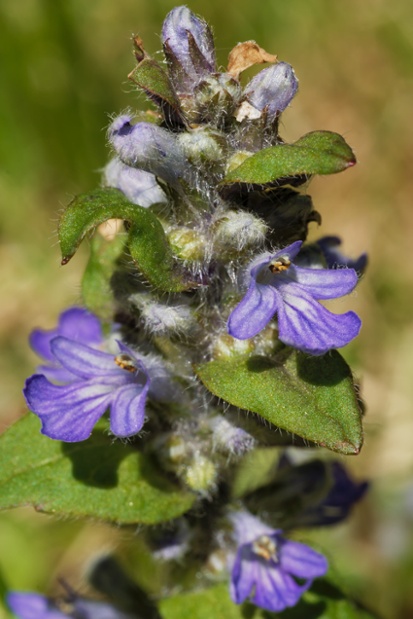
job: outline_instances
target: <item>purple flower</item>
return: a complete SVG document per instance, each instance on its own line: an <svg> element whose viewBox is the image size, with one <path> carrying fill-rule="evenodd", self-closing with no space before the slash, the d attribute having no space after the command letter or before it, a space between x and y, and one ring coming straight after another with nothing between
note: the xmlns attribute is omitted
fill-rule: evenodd
<svg viewBox="0 0 413 619"><path fill-rule="evenodd" d="M162 42L175 87L180 94L186 93L190 94L199 80L207 77L215 71L215 53L212 33L207 23L196 16L185 6L181 6L173 8L164 20L162 31Z"/></svg>
<svg viewBox="0 0 413 619"><path fill-rule="evenodd" d="M101 346L103 339L101 325L97 317L85 309L77 307L72 307L62 313L60 316L57 328L50 330L34 329L30 335L29 340L31 348L41 357L47 362L47 365L41 365L37 367L37 372L44 375L51 380L59 382L67 382L72 378L72 374L63 368L53 355L51 348L51 341L58 336L70 337L70 339L95 347Z"/></svg>
<svg viewBox="0 0 413 619"><path fill-rule="evenodd" d="M341 242L341 238L334 236L326 236L319 239L316 243L324 256L328 269L339 269L345 267L354 269L359 275L363 274L367 266L368 258L366 253L361 254L358 258L354 260L343 255L339 249Z"/></svg>
<svg viewBox="0 0 413 619"><path fill-rule="evenodd" d="M20 619L65 619L68 617L75 619L131 619L131 616L124 613L105 603L88 600L79 597L73 594L68 600L65 600L65 608L64 612L60 610L58 604L44 596L38 594L26 592L11 592L7 597L7 603L14 614Z"/></svg>
<svg viewBox="0 0 413 619"><path fill-rule="evenodd" d="M234 534L238 547L232 567L230 592L233 601L239 605L248 598L256 605L268 611L279 612L296 604L302 595L311 585L314 578L322 576L327 572L328 564L325 557L304 544L286 539L281 535L281 531L270 528L257 518L246 512L236 512L230 516L234 527Z"/></svg>
<svg viewBox="0 0 413 619"><path fill-rule="evenodd" d="M131 124L132 117L128 115L121 115L114 120L110 126L108 132L109 142L123 163L143 170L161 178L172 186L177 186L179 179L183 177L188 168L188 164L182 148L171 132L152 123L140 122L134 125Z"/></svg>
<svg viewBox="0 0 413 619"><path fill-rule="evenodd" d="M38 594L26 592L10 592L7 597L7 601L8 605L14 614L20 619L64 619L68 616L59 610L54 603L44 596Z"/></svg>
<svg viewBox="0 0 413 619"><path fill-rule="evenodd" d="M167 196L158 184L154 175L143 170L128 166L122 162L119 158L116 157L109 162L104 171L104 181L106 186L113 187L122 191L129 201L142 207L148 207L154 204L167 203Z"/></svg>
<svg viewBox="0 0 413 619"><path fill-rule="evenodd" d="M160 361L155 357L141 355L131 350L121 342L117 342L118 354L112 354L93 348L87 344L102 344L100 327L96 317L77 307L62 313L58 328L49 332L36 331L32 339L32 346L49 361L51 365L41 366L38 373L30 377L26 382L24 393L28 406L42 421L42 433L54 439L69 442L83 441L89 437L95 424L107 409L111 408L110 427L113 434L119 437L129 437L139 432L144 423L146 398L148 393L158 400L175 399L176 393L168 372ZM54 380L67 384L57 385L50 381Z"/></svg>
<svg viewBox="0 0 413 619"><path fill-rule="evenodd" d="M337 315L330 312L320 304L318 300L338 298L351 292L357 283L357 273L352 269L333 270L302 268L291 263L299 252L302 242L298 240L275 254L260 255L249 267L249 287L243 299L230 314L228 325L228 333L238 339L246 339L256 336L277 313L279 339L286 344L313 355L321 355L331 349L344 346L354 338L360 330L361 322L357 315L353 312Z"/></svg>
<svg viewBox="0 0 413 619"><path fill-rule="evenodd" d="M365 494L368 489L369 485L368 481L358 482L353 481L347 472L346 468L338 461L331 462L332 484L327 494L320 503L305 510L302 516L302 524L309 526L320 526L336 524L347 518L354 504L360 500Z"/></svg>
<svg viewBox="0 0 413 619"><path fill-rule="evenodd" d="M261 71L249 82L244 92L244 95L251 105L261 111L266 110L270 122L289 105L296 93L298 88L298 82L293 69L290 65L284 62L280 62Z"/></svg>

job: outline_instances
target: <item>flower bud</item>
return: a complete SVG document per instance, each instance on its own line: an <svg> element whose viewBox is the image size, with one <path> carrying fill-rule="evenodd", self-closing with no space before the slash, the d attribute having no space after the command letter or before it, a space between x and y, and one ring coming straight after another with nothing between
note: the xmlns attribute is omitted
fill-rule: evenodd
<svg viewBox="0 0 413 619"><path fill-rule="evenodd" d="M190 94L198 81L215 71L215 53L212 33L207 23L193 14L187 7L181 6L173 8L164 20L162 31L162 40L165 54L171 74L172 80L178 93L183 94Z"/></svg>
<svg viewBox="0 0 413 619"><path fill-rule="evenodd" d="M205 259L206 245L206 241L205 236L193 229L188 227L181 226L179 227L173 228L166 234L173 250L180 259L191 261L201 261Z"/></svg>
<svg viewBox="0 0 413 619"><path fill-rule="evenodd" d="M244 96L247 101L261 112L265 110L270 123L274 120L280 112L283 112L290 103L297 92L298 86L298 82L293 69L290 65L284 62L281 62L260 71L248 84L244 92Z"/></svg>
<svg viewBox="0 0 413 619"><path fill-rule="evenodd" d="M211 162L215 163L222 160L225 145L224 138L220 133L201 126L193 130L179 134L178 140L183 149L185 155L190 162L195 165L199 165Z"/></svg>
<svg viewBox="0 0 413 619"><path fill-rule="evenodd" d="M364 272L367 266L368 261L368 257L366 253L361 254L357 259L351 259L342 253L339 248L342 242L340 238L335 236L326 236L321 238L315 243L320 249L323 255L328 268L331 269L348 268L352 268L361 276Z"/></svg>
<svg viewBox="0 0 413 619"><path fill-rule="evenodd" d="M180 334L192 331L196 328L196 322L189 307L184 305L176 305L172 303L167 304L154 301L152 297L147 293L136 293L128 299L139 308L141 317L147 330L156 336L171 335L175 333Z"/></svg>
<svg viewBox="0 0 413 619"><path fill-rule="evenodd" d="M233 424L220 415L212 418L210 424L213 434L214 447L220 451L232 455L241 456L248 452L255 446L255 440L249 433Z"/></svg>
<svg viewBox="0 0 413 619"><path fill-rule="evenodd" d="M183 472L182 479L191 490L204 494L207 493L214 488L216 484L217 472L216 466L212 460L201 454L195 453L192 462L187 466Z"/></svg>
<svg viewBox="0 0 413 619"><path fill-rule="evenodd" d="M183 437L176 433L171 433L156 437L153 446L154 452L159 461L166 470L176 473L182 468L191 456L192 448Z"/></svg>
<svg viewBox="0 0 413 619"><path fill-rule="evenodd" d="M204 571L206 575L210 578L214 578L221 577L222 573L227 570L228 562L228 556L227 552L223 549L216 549L209 555L204 567Z"/></svg>
<svg viewBox="0 0 413 619"><path fill-rule="evenodd" d="M244 355L250 353L254 350L254 346L251 340L238 340L225 333L214 339L212 346L212 355L214 359L228 359L235 356Z"/></svg>
<svg viewBox="0 0 413 619"><path fill-rule="evenodd" d="M227 211L222 219L217 223L215 233L214 244L217 250L227 253L233 250L239 251L245 248L263 245L267 229L266 224L262 220L250 213L246 212Z"/></svg>
<svg viewBox="0 0 413 619"><path fill-rule="evenodd" d="M161 178L172 186L179 186L179 178L183 178L188 168L188 163L184 155L183 149L179 145L175 137L169 131L151 123L141 122L131 126L131 117L127 115L121 115L112 122L108 132L109 141L119 157L124 163L151 173Z"/></svg>
<svg viewBox="0 0 413 619"><path fill-rule="evenodd" d="M115 157L107 165L104 170L104 182L105 186L116 188L123 192L130 202L146 208L154 204L167 203L167 196L158 184L154 175L143 170L125 165L119 158Z"/></svg>
<svg viewBox="0 0 413 619"><path fill-rule="evenodd" d="M226 73L219 73L210 75L199 83L194 92L195 101L193 105L196 113L196 118L200 121L210 121L218 124L222 121L232 116L241 96L241 88L239 82L230 75ZM191 115L191 110L187 110L188 114ZM185 101L182 106L185 108Z"/></svg>

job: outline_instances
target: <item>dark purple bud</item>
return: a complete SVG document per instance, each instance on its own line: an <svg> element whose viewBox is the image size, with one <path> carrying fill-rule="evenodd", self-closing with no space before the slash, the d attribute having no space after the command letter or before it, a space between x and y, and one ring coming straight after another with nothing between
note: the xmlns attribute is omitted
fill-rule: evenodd
<svg viewBox="0 0 413 619"><path fill-rule="evenodd" d="M121 115L114 120L109 128L108 135L109 141L119 157L125 164L138 168L158 176L171 185L175 187L183 176L188 167L188 163L180 146L174 136L169 131L151 123L141 122L131 125L131 115Z"/></svg>
<svg viewBox="0 0 413 619"><path fill-rule="evenodd" d="M292 100L296 93L298 88L298 82L293 69L290 65L284 62L280 62L261 71L251 80L244 91L244 95L250 104L261 111L266 110L268 117L270 121L274 120L277 115L285 110Z"/></svg>
<svg viewBox="0 0 413 619"><path fill-rule="evenodd" d="M354 269L360 277L363 274L367 266L368 261L368 257L366 253L361 254L358 258L354 259L349 258L340 251L341 239L335 236L328 236L320 238L316 243L321 250L327 263L327 267L331 269L338 269L346 267Z"/></svg>
<svg viewBox="0 0 413 619"><path fill-rule="evenodd" d="M167 16L162 27L162 39L165 53L172 76L173 82L179 93L190 93L200 78L205 77L215 71L215 53L212 33L207 23L193 14L186 6L175 7Z"/></svg>

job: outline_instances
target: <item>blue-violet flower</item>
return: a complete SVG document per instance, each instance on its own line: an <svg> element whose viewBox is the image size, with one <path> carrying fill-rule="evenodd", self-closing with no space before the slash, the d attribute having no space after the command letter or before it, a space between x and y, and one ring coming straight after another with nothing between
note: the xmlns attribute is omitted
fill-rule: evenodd
<svg viewBox="0 0 413 619"><path fill-rule="evenodd" d="M238 339L248 339L258 334L277 313L279 339L286 344L313 355L321 355L331 349L344 346L358 334L361 324L359 317L353 312L337 315L330 312L320 304L318 300L338 298L354 290L358 280L356 272L352 269L342 269L336 270L303 268L296 266L292 262L299 252L302 242L296 241L284 249L273 254L266 253L253 261L249 268L249 287L243 299L230 314L228 325L228 333Z"/></svg>
<svg viewBox="0 0 413 619"><path fill-rule="evenodd" d="M20 619L65 619L68 617L75 619L132 619L131 616L126 614L103 602L89 600L73 595L66 603L67 610L60 610L57 604L53 601L42 595L28 592L10 592L7 597L7 602L13 613Z"/></svg>
<svg viewBox="0 0 413 619"><path fill-rule="evenodd" d="M283 538L281 530L274 530L247 512L235 512L230 516L234 529L234 534L238 547L231 571L231 584L230 589L232 600L239 605L249 597L252 603L268 611L279 612L296 604L302 595L311 585L314 579L324 575L329 567L324 556L304 544Z"/></svg>
<svg viewBox="0 0 413 619"><path fill-rule="evenodd" d="M176 398L177 392L163 363L155 357L138 354L117 340L118 354L112 354L96 349L104 344L97 316L79 308L72 308L61 315L57 329L44 332L37 329L31 337L32 347L48 361L50 365L42 366L26 382L24 393L28 406L42 421L42 433L54 439L70 442L82 441L89 437L96 422L110 408L110 429L117 437L129 437L139 432L144 422L146 398L149 392L156 400L170 400ZM57 385L50 381L65 383Z"/></svg>

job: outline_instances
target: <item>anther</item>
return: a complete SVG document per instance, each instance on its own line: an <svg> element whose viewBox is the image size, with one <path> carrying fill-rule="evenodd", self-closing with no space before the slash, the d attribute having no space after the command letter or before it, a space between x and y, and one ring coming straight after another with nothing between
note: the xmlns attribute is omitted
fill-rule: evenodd
<svg viewBox="0 0 413 619"><path fill-rule="evenodd" d="M275 260L271 262L268 266L269 270L274 274L282 272L288 270L291 264L291 262L288 257L280 256Z"/></svg>
<svg viewBox="0 0 413 619"><path fill-rule="evenodd" d="M277 559L277 548L276 544L268 535L262 535L254 541L252 545L253 552L267 561L273 560L276 561Z"/></svg>
<svg viewBox="0 0 413 619"><path fill-rule="evenodd" d="M127 354L123 353L117 355L114 359L115 362L120 368L132 373L136 372L139 369L136 364L132 357Z"/></svg>

